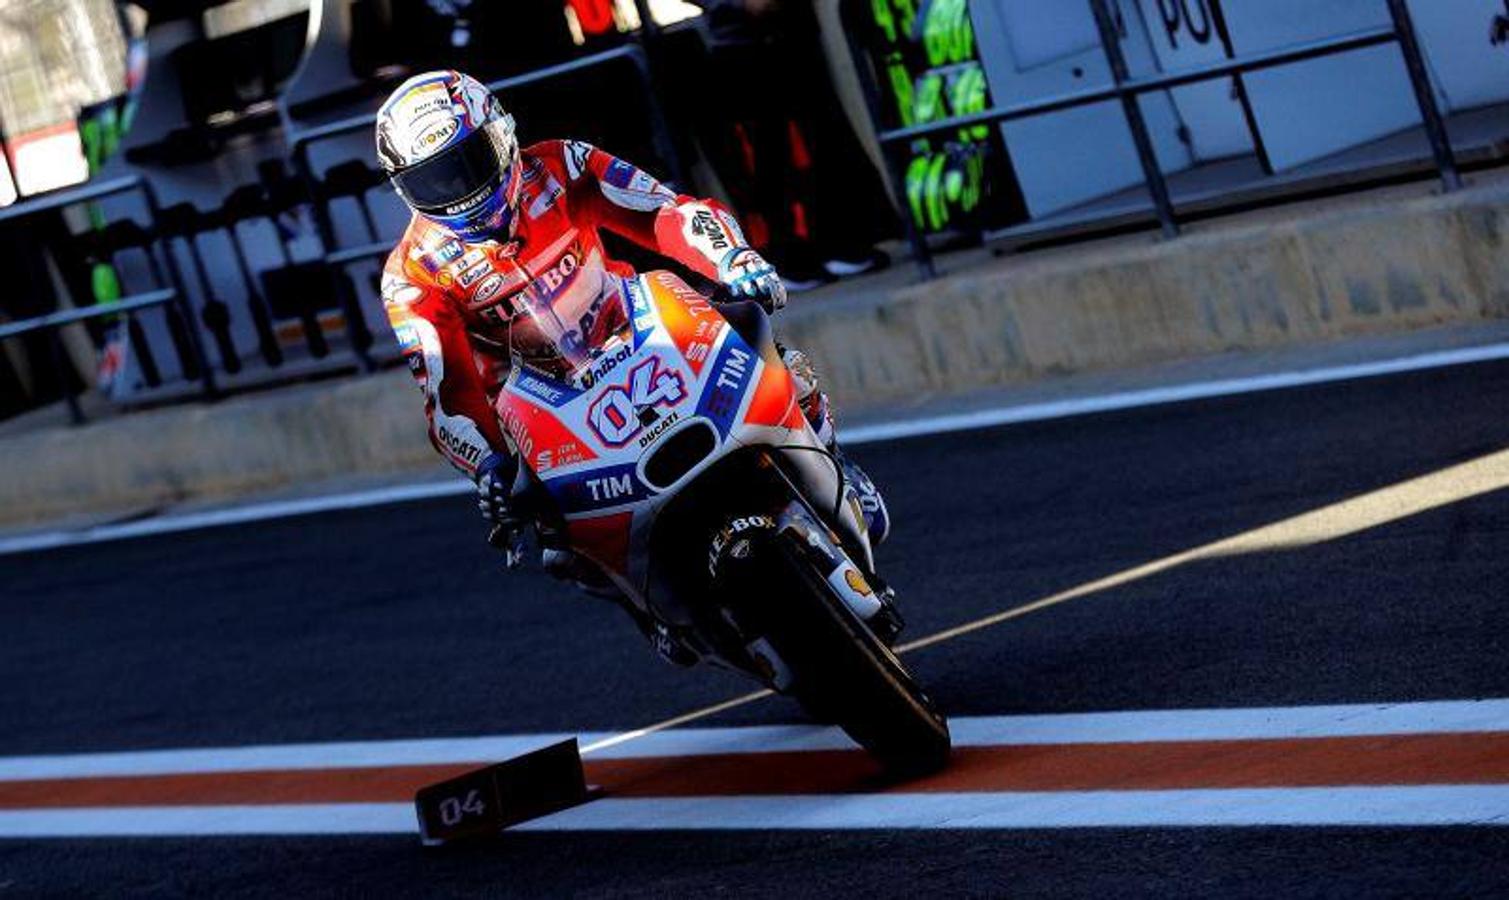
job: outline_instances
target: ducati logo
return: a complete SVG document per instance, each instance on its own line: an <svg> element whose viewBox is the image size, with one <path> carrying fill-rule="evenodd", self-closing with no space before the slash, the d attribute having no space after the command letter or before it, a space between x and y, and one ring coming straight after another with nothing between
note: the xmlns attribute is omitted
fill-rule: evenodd
<svg viewBox="0 0 1509 900"><path fill-rule="evenodd" d="M707 238L713 248L717 250L728 249L729 242L724 230L709 210L701 209L694 214L691 224L691 230L693 235Z"/></svg>

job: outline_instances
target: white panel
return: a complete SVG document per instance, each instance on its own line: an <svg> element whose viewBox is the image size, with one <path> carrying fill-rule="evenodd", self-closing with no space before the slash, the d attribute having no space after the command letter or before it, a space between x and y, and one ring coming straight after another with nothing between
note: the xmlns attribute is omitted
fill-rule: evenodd
<svg viewBox="0 0 1509 900"><path fill-rule="evenodd" d="M1099 51L1099 40L1093 18L1081 4L1054 2L1043 3L1030 0L1004 0L998 5L1017 68L1024 70L1035 68L1049 62L1088 51Z"/></svg>
<svg viewBox="0 0 1509 900"><path fill-rule="evenodd" d="M1449 109L1458 110L1509 101L1509 42L1495 46L1490 43L1490 29L1496 17L1509 18L1509 5L1502 0L1409 0L1409 7L1434 80Z"/></svg>
<svg viewBox="0 0 1509 900"><path fill-rule="evenodd" d="M980 0L971 5L981 55L993 99L999 105L1014 105L1107 84L1111 77L1088 4L1048 0ZM1005 124L1001 129L1030 214L1036 219L1143 183L1144 177L1120 104L1113 101ZM1187 147L1177 139L1178 119L1167 93L1144 97L1143 110L1161 167L1170 172L1185 169L1193 162ZM1144 75L1154 70L1153 53L1132 0L1123 0L1127 36L1122 43L1132 73Z"/></svg>
<svg viewBox="0 0 1509 900"><path fill-rule="evenodd" d="M1250 74L1246 79L1250 101L1275 169L1283 171L1418 124L1418 110L1398 49L1391 44ZM1236 53L1240 56L1389 24L1384 0L1226 0L1223 4Z"/></svg>
<svg viewBox="0 0 1509 900"><path fill-rule="evenodd" d="M1209 0L1138 0L1160 69L1165 72L1185 70L1224 61L1226 57L1209 12ZM1233 81L1227 77L1175 89L1171 93L1179 116L1190 132L1195 157L1200 161L1253 153L1251 136L1240 104L1235 97Z"/></svg>
<svg viewBox="0 0 1509 900"><path fill-rule="evenodd" d="M1145 179L1120 104L1110 102L1003 125L1002 130L1030 212L1035 219L1137 185Z"/></svg>

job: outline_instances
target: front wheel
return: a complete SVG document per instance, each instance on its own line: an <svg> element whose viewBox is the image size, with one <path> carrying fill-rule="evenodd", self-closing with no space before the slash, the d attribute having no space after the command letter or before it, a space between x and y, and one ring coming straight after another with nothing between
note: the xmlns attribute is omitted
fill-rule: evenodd
<svg viewBox="0 0 1509 900"><path fill-rule="evenodd" d="M816 569L814 561L800 551L789 534L775 534L768 537L757 555L765 588L759 601L770 613L763 617L767 639L792 672L791 694L820 720L834 722L894 774L914 776L944 767L952 747L947 720L890 649L847 607Z"/></svg>

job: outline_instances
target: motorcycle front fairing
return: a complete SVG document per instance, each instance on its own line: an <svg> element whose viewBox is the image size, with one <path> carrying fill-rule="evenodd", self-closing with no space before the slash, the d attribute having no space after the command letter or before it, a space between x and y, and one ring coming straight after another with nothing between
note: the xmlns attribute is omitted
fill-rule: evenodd
<svg viewBox="0 0 1509 900"><path fill-rule="evenodd" d="M705 547L687 546L684 560L651 561L651 540L658 516L677 495L715 465L745 448L766 448L781 456L798 488L826 508L844 494L841 478L798 406L792 381L774 348L761 312L747 339L704 297L668 271L626 278L597 269L577 274L595 280L595 302L566 316L540 291L527 291L517 300L510 338L514 364L496 405L509 439L562 514L571 548L598 564L635 603L671 624L688 624L692 617L684 600L650 584L654 567L705 564ZM837 523L870 566L869 549L857 511L839 502Z"/></svg>

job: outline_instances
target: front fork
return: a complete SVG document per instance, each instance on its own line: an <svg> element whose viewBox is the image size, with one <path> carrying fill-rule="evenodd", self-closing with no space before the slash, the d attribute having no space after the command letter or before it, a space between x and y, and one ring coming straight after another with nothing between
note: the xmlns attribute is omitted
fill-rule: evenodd
<svg viewBox="0 0 1509 900"><path fill-rule="evenodd" d="M793 540L809 563L822 574L835 593L861 620L868 621L880 612L884 605L861 569L844 549L834 534L812 515L811 511L802 503L793 500L778 519L778 531Z"/></svg>
<svg viewBox="0 0 1509 900"><path fill-rule="evenodd" d="M871 576L867 576L827 525L801 500L792 500L776 514L732 518L713 540L710 557L713 579L724 596L740 598L732 605L729 625L745 637L739 639L744 658L743 668L777 691L785 692L791 685L791 672L763 635L760 616L767 607L766 598L750 592L744 578L752 571L743 564L760 551L761 542L785 542L825 582L835 597L889 645L902 626L899 614ZM751 563L758 568L758 557Z"/></svg>

